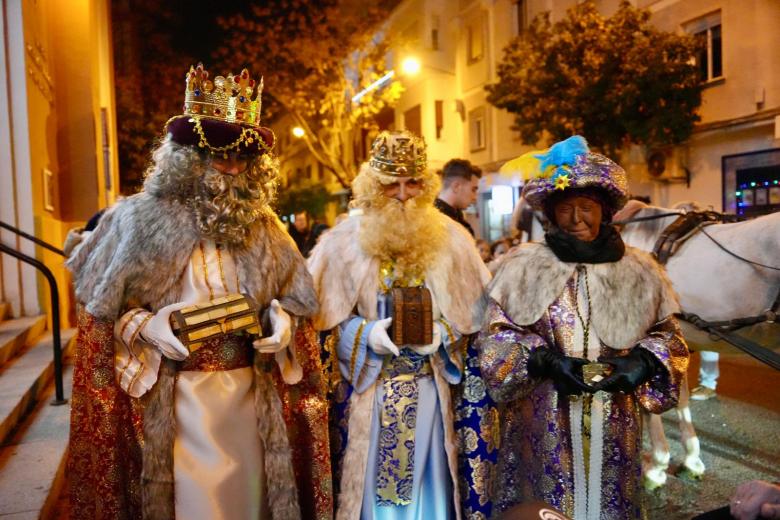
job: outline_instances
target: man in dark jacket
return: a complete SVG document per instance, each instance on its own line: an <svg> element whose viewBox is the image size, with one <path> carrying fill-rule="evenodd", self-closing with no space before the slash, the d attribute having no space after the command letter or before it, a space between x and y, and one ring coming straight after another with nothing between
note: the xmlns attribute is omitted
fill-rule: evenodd
<svg viewBox="0 0 780 520"><path fill-rule="evenodd" d="M442 171L443 188L434 203L437 208L443 213L462 225L474 236L474 231L463 215L463 211L477 200L478 184L482 174L482 170L465 159L452 159L445 164Z"/></svg>
<svg viewBox="0 0 780 520"><path fill-rule="evenodd" d="M299 250L304 257L308 257L311 250L315 246L320 235L329 228L326 224L312 223L309 213L305 209L294 214L294 221L288 227L288 231L298 247Z"/></svg>

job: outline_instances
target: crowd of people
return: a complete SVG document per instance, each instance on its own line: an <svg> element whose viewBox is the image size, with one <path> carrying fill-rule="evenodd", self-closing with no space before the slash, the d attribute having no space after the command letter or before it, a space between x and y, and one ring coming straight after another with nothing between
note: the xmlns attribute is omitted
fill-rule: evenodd
<svg viewBox="0 0 780 520"><path fill-rule="evenodd" d="M183 113L168 120L165 137L155 151L142 192L110 207L87 237L72 247L69 261L80 309L67 472L73 518L176 518L371 519L554 518L629 520L641 518L641 410L658 414L675 405L690 356L675 319L676 298L663 270L647 254L625 246L610 220L628 198L625 171L576 136L529 155L525 200L551 220L545 241L514 247L478 248L461 211L474 202L480 171L462 159L447 162L440 176L428 169L425 141L407 131L380 132L353 183L352 213L331 229L317 231L302 212L287 231L271 209L278 171L272 132L260 125L249 72L213 79L200 66L188 72ZM737 519L753 517L756 490L748 490L731 505ZM492 276L484 261L501 257Z"/></svg>

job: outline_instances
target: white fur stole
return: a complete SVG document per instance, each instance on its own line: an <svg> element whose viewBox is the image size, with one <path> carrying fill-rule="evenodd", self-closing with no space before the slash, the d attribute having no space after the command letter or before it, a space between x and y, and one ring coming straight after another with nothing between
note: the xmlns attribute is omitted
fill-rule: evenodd
<svg viewBox="0 0 780 520"><path fill-rule="evenodd" d="M646 331L655 323L680 310L677 298L663 268L647 253L631 247L626 247L626 253L620 261L609 263L587 264L592 313L592 325L598 337L608 346L614 349L629 349L640 339L646 335ZM522 326L530 325L539 320L548 308L562 293L567 282L574 274L577 264L561 262L545 243L528 243L512 250L497 272L487 291L489 297L495 300L515 323Z"/></svg>

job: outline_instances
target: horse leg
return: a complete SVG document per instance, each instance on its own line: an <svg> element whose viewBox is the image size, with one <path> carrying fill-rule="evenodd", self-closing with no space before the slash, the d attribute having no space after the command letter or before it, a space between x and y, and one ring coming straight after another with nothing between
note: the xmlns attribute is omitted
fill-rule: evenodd
<svg viewBox="0 0 780 520"><path fill-rule="evenodd" d="M661 416L656 414L648 414L647 421L651 447L651 453L649 457L645 459L643 478L644 485L647 490L651 491L662 486L666 483L667 477L666 471L668 467L670 458L669 446L666 438L664 432Z"/></svg>
<svg viewBox="0 0 780 520"><path fill-rule="evenodd" d="M692 418L689 406L689 399L690 395L687 374L683 380L680 391L679 402L676 410L681 434L681 440L686 454L683 464L684 470L689 476L697 479L701 477L705 471L705 467L700 455L700 444L692 423Z"/></svg>

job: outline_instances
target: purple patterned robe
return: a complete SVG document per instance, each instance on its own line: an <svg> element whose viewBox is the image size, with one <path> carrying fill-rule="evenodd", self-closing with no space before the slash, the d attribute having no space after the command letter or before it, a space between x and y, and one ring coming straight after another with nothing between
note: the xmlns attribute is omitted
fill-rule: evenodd
<svg viewBox="0 0 780 520"><path fill-rule="evenodd" d="M552 302L539 320L527 327L513 323L496 300L490 299L478 345L481 370L490 395L501 404L501 442L493 491L494 506L499 512L526 501L543 500L571 517L575 517L575 469L569 411L571 397L559 397L550 379L542 380L528 377L527 363L531 350L539 348L550 348L567 355L574 353L574 329L576 321L576 277L572 276L566 284L562 294ZM651 380L637 388L632 394L604 394L600 518L604 520L635 519L640 517L641 435L641 409L654 413L660 413L676 405L681 381L686 369L689 353L674 316L660 316L634 348L643 348L652 353L663 367ZM625 354L630 350L614 350L602 344L601 354L609 356Z"/></svg>

